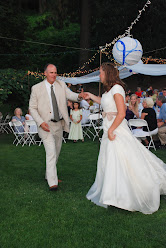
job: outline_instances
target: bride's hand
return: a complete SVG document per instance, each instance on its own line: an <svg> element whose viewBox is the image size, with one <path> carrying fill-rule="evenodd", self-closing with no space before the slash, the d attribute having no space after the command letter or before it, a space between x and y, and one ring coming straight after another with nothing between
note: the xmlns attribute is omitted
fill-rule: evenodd
<svg viewBox="0 0 166 248"><path fill-rule="evenodd" d="M116 140L115 139L116 135L113 134L113 132L108 130L108 137L110 141Z"/></svg>
<svg viewBox="0 0 166 248"><path fill-rule="evenodd" d="M83 97L86 101L86 99L90 99L91 97L91 93L87 92L84 92L84 96Z"/></svg>

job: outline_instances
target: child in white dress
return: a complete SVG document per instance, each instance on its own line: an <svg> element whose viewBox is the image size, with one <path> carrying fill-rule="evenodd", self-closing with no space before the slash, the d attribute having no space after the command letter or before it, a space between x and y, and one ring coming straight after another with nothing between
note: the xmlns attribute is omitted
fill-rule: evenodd
<svg viewBox="0 0 166 248"><path fill-rule="evenodd" d="M82 115L82 109L80 109L80 104L76 102L73 105L73 111L71 108L70 113L70 118L72 122L71 123L69 135L68 139L70 140L74 140L74 143L78 141L77 140L81 139L83 142L83 134L81 125Z"/></svg>

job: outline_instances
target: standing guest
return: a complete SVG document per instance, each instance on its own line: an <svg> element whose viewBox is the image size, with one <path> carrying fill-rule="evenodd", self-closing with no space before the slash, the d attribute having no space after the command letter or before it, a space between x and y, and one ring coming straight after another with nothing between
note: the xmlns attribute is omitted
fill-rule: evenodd
<svg viewBox="0 0 166 248"><path fill-rule="evenodd" d="M51 64L47 64L44 69L44 73L46 77L46 79L40 83L33 86L32 89L29 105L30 112L32 116L36 122L38 127L38 131L39 135L43 141L46 153L46 177L50 190L57 190L58 186L58 180L56 164L58 160L59 154L61 149L63 130L69 133L69 120L67 108L67 99L74 101L81 100L82 94L77 94L69 90L64 81L56 80L57 74L57 69L55 65Z"/></svg>
<svg viewBox="0 0 166 248"><path fill-rule="evenodd" d="M160 111L158 121L157 119L158 129L159 129L158 132L158 136L161 143L161 147L159 148L164 149L166 149L166 99L164 95L162 96L158 96L156 102L157 106L161 107L160 108Z"/></svg>
<svg viewBox="0 0 166 248"><path fill-rule="evenodd" d="M68 138L70 140L74 140L74 143L78 142L76 141L80 139L83 141L83 134L81 125L82 115L82 109L80 109L80 104L76 102L74 102L73 110L71 110L70 114L70 118L72 122L71 123L70 130Z"/></svg>
<svg viewBox="0 0 166 248"><path fill-rule="evenodd" d="M150 87L146 90L148 91L152 91L153 94L153 87L152 86L148 86Z"/></svg>
<svg viewBox="0 0 166 248"><path fill-rule="evenodd" d="M160 87L159 92L159 96L163 95L162 89Z"/></svg>
<svg viewBox="0 0 166 248"><path fill-rule="evenodd" d="M148 97L144 99L142 105L143 105L143 109L141 115L141 119L142 119L146 120L150 131L151 136L152 135L156 135L158 132L157 122L156 113L154 109L153 108L154 103L152 99L153 98ZM148 133L148 131L147 127L142 127L144 128L139 128L132 130L133 134L136 134L143 137ZM143 139L147 146L149 143L148 139Z"/></svg>
<svg viewBox="0 0 166 248"><path fill-rule="evenodd" d="M150 90L146 92L146 97L152 97L153 93L153 92L154 91Z"/></svg>
<svg viewBox="0 0 166 248"><path fill-rule="evenodd" d="M17 128L15 128L15 131L18 132L24 132L25 130L24 131L25 122L25 118L26 117L22 116L22 112L21 108L16 108L14 111L14 116L12 118L12 122L19 121L21 122L23 126L17 126Z"/></svg>
<svg viewBox="0 0 166 248"><path fill-rule="evenodd" d="M125 102L126 106L129 106L130 95L127 93L126 92L125 98Z"/></svg>
<svg viewBox="0 0 166 248"><path fill-rule="evenodd" d="M72 101L68 100L67 102L68 114L70 118L70 110L73 109L73 105Z"/></svg>
<svg viewBox="0 0 166 248"><path fill-rule="evenodd" d="M141 89L141 87L137 87L137 92L136 90L135 94L140 97L142 96L142 92L143 92Z"/></svg>
<svg viewBox="0 0 166 248"><path fill-rule="evenodd" d="M89 122L90 120L89 119L90 111L89 107L90 109L90 104L88 103L88 99L86 100L83 99L80 103L80 108L82 108L82 117L81 124L85 124Z"/></svg>
<svg viewBox="0 0 166 248"><path fill-rule="evenodd" d="M156 89L154 89L153 94L151 98L153 99L154 103L156 103L156 101L158 94L158 90Z"/></svg>
<svg viewBox="0 0 166 248"><path fill-rule="evenodd" d="M81 84L79 84L79 87L77 91L79 93L83 93L84 91L83 85Z"/></svg>
<svg viewBox="0 0 166 248"><path fill-rule="evenodd" d="M0 123L3 118L3 115L1 111L0 114Z"/></svg>
<svg viewBox="0 0 166 248"><path fill-rule="evenodd" d="M87 195L87 199L91 200L95 204L106 208L111 205L112 206L130 211L139 211L145 214L151 214L159 209L160 201L160 194L166 195L166 164L158 158L139 142L132 134L125 119L125 97L124 84L119 77L119 71L112 63L103 63L100 68L100 79L104 86L105 92L102 97L98 97L90 93L86 93L86 97L91 99L102 105L103 111L103 136L101 142L97 166L96 178Z"/></svg>
<svg viewBox="0 0 166 248"><path fill-rule="evenodd" d="M128 122L129 119L133 119L135 116L135 118L139 118L138 105L137 96L136 94L132 94L130 97L129 106L127 106L126 110L126 114L125 118Z"/></svg>
<svg viewBox="0 0 166 248"><path fill-rule="evenodd" d="M166 99L166 88L165 88L161 91L163 92L163 95Z"/></svg>
<svg viewBox="0 0 166 248"><path fill-rule="evenodd" d="M71 83L67 83L67 87L71 90Z"/></svg>

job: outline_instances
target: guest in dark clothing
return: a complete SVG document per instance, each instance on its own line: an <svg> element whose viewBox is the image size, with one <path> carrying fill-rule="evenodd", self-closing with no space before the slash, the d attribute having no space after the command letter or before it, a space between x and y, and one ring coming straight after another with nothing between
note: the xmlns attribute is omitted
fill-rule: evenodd
<svg viewBox="0 0 166 248"><path fill-rule="evenodd" d="M138 106L137 97L135 94L132 94L130 97L129 106L127 106L126 110L126 114L125 118L128 122L129 119L133 119L134 117L139 118Z"/></svg>
<svg viewBox="0 0 166 248"><path fill-rule="evenodd" d="M125 119L128 121L129 119L133 119L134 117L134 113L130 110L128 106L127 106Z"/></svg>
<svg viewBox="0 0 166 248"><path fill-rule="evenodd" d="M157 122L156 113L154 109L153 108L154 103L152 99L152 98L149 97L144 99L142 104L143 104L144 109L142 110L141 119L143 119L147 121L151 136L152 135L156 135L158 132ZM133 130L133 134L136 134L140 136L144 137L147 132L148 132L147 127L140 128L138 128ZM149 140L145 139L144 140L147 146L148 145L148 141ZM144 138L140 138L142 139Z"/></svg>

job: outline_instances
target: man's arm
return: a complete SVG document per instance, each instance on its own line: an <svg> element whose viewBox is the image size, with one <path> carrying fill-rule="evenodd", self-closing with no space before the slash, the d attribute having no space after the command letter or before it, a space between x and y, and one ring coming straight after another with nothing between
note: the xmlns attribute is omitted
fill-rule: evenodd
<svg viewBox="0 0 166 248"><path fill-rule="evenodd" d="M39 126L44 122L40 115L39 116L38 109L38 102L36 94L35 89L36 88L32 87L31 94L29 102L29 107L30 113L37 124Z"/></svg>
<svg viewBox="0 0 166 248"><path fill-rule="evenodd" d="M82 100L81 97L79 100L79 96L80 94L72 92L66 85L64 82L65 86L64 85L67 99L75 102Z"/></svg>

